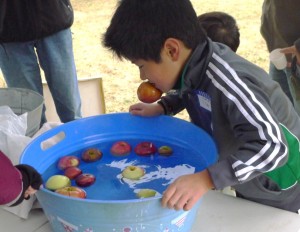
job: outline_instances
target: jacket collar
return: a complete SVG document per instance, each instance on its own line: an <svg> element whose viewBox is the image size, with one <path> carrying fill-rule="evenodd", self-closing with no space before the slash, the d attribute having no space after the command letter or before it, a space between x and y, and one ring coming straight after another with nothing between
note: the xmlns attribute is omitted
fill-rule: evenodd
<svg viewBox="0 0 300 232"><path fill-rule="evenodd" d="M176 87L178 88L181 95L185 92L191 90L196 89L203 85L205 72L206 72L207 66L209 62L209 57L211 56L212 52L212 43L211 41L208 37L205 42L198 45L188 60L181 74L179 79L180 83L177 82Z"/></svg>

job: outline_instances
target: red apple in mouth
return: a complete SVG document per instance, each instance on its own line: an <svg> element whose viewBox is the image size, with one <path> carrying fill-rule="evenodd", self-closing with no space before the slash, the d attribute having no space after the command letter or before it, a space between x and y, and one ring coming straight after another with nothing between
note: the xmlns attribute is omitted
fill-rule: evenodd
<svg viewBox="0 0 300 232"><path fill-rule="evenodd" d="M95 148L90 148L86 150L82 153L81 157L83 161L88 162L93 162L98 160L102 158L103 154L102 153L99 149Z"/></svg>
<svg viewBox="0 0 300 232"><path fill-rule="evenodd" d="M110 150L111 154L113 154L115 156L124 156L129 155L131 151L131 147L130 144L124 141L117 141L119 142L115 142L112 146Z"/></svg>
<svg viewBox="0 0 300 232"><path fill-rule="evenodd" d="M82 189L78 187L74 186L67 186L69 187L64 187L56 190L55 192L59 194L71 197L80 198L84 199L84 197L85 199L87 194L86 194L85 190Z"/></svg>
<svg viewBox="0 0 300 232"><path fill-rule="evenodd" d="M129 165L131 166L127 166L122 172L122 176L127 179L133 180L137 180L141 178L141 177L145 175L145 170L142 168L137 166Z"/></svg>
<svg viewBox="0 0 300 232"><path fill-rule="evenodd" d="M75 179L76 184L81 187L86 187L92 185L95 181L96 179L94 175L92 174L86 173L84 173L80 175Z"/></svg>
<svg viewBox="0 0 300 232"><path fill-rule="evenodd" d="M74 179L81 174L82 174L82 170L77 167L69 167L65 169L64 174L66 176L70 179L72 180Z"/></svg>
<svg viewBox="0 0 300 232"><path fill-rule="evenodd" d="M173 151L173 149L169 146L164 145L164 146L159 147L158 152L160 155L164 156L168 156L172 155Z"/></svg>
<svg viewBox="0 0 300 232"><path fill-rule="evenodd" d="M47 180L45 185L47 189L52 190L56 190L61 188L70 186L71 184L71 182L69 178L63 175L53 175Z"/></svg>
<svg viewBox="0 0 300 232"><path fill-rule="evenodd" d="M64 156L60 158L58 162L58 168L62 170L66 169L66 168L74 166L72 167L74 167L78 166L80 163L80 161L78 157L76 156Z"/></svg>
<svg viewBox="0 0 300 232"><path fill-rule="evenodd" d="M145 81L140 84L137 90L137 95L139 100L145 103L151 103L155 102L160 99L160 98L162 95L162 91L156 88L154 84L150 83L149 81Z"/></svg>
<svg viewBox="0 0 300 232"><path fill-rule="evenodd" d="M156 146L151 142L142 142L138 144L137 145L134 149L134 150L137 155L144 156L149 156L155 154L157 150Z"/></svg>

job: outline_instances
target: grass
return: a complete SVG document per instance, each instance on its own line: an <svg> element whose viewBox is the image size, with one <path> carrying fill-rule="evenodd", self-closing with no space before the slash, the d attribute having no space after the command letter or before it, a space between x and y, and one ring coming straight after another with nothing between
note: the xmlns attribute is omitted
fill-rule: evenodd
<svg viewBox="0 0 300 232"><path fill-rule="evenodd" d="M109 52L102 47L101 42L101 37L109 24L112 15L114 11L117 0L108 0L104 1L98 0L73 0L72 2L75 13L75 20L72 27L73 37L74 52L78 76L79 79L89 77L99 76L103 77L104 90L107 112L127 112L130 105L138 101L136 94L136 90L140 82L138 70L135 66L126 61L120 61L112 56ZM263 0L251 1L253 0L212 0L208 1L200 0L192 0L193 5L198 15L199 14L210 11L223 11L230 14L236 19L240 29L241 37L241 43L237 53L250 61L267 70L268 66L268 54L265 43L260 34L260 23L261 9ZM0 86L4 86L4 82L0 75ZM179 115L179 117L187 118L184 113Z"/></svg>

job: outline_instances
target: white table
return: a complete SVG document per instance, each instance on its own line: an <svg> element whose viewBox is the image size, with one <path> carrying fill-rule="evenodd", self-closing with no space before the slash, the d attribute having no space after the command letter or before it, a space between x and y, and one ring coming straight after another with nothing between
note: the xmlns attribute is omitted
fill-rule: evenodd
<svg viewBox="0 0 300 232"><path fill-rule="evenodd" d="M204 198L199 210L191 232L300 232L300 215L286 211L266 206L241 199L225 195L222 193L211 191ZM16 232L51 232L51 228L46 218L41 209L35 209L31 211L28 220L20 219L20 218L4 210L0 209L0 219L1 231ZM104 231L94 231L97 232L106 232Z"/></svg>
<svg viewBox="0 0 300 232"><path fill-rule="evenodd" d="M196 220L193 226L192 232L270 232L300 232L300 215L286 211L245 200L229 196L215 191L212 191L204 197L202 206L200 206Z"/></svg>

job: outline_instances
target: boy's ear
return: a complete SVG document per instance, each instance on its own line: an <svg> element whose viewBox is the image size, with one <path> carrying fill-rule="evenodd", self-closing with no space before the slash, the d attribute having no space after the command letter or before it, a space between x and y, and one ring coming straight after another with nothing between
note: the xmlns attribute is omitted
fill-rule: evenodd
<svg viewBox="0 0 300 232"><path fill-rule="evenodd" d="M164 44L164 49L168 57L170 57L173 61L177 61L178 60L181 49L181 45L179 41L177 39L171 38L167 38Z"/></svg>

